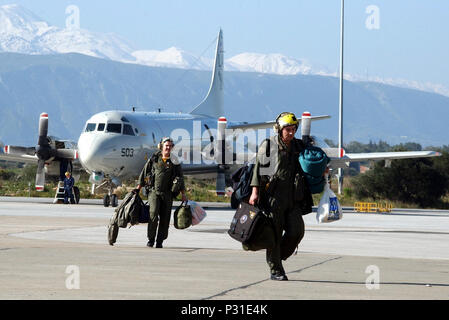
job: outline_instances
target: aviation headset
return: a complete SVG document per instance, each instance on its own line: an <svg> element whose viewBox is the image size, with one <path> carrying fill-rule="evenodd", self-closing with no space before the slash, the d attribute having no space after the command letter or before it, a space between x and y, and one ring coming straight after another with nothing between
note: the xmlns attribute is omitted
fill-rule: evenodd
<svg viewBox="0 0 449 320"><path fill-rule="evenodd" d="M284 127L290 125L295 125L297 130L299 122L294 114L290 112L283 112L277 116L275 125L273 127L275 131L279 133L282 129ZM286 118L281 122L283 123L280 123L280 119L282 118Z"/></svg>
<svg viewBox="0 0 449 320"><path fill-rule="evenodd" d="M158 142L157 148L160 150L162 150L163 146L164 143L168 141L170 141L174 146L174 144L173 140L169 137L163 137L159 143Z"/></svg>

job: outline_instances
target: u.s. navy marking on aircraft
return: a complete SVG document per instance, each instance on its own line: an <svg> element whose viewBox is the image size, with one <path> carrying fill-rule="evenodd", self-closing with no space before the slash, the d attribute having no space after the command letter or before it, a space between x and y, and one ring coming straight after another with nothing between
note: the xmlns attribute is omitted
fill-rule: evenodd
<svg viewBox="0 0 449 320"><path fill-rule="evenodd" d="M222 29L218 35L212 78L208 93L202 102L189 113L171 113L124 111L106 111L93 115L86 123L77 144L66 140L61 140L48 136L48 113L41 113L39 121L39 135L37 147L24 147L5 145L0 159L30 163L37 163L36 190L43 191L45 182L45 174L58 175L67 170L85 169L90 175L89 180L92 184L92 194L101 187L106 187L108 191L104 198L104 205L117 205L117 198L113 193L114 188L121 185L122 180L137 177L146 161L157 149L158 142L165 136L171 136L175 141L175 153L183 164L183 171L187 174L202 174L207 173L216 176L217 184L217 194L224 194L226 183L225 176L239 165L254 158L257 147L267 135L266 129L273 127L274 121L256 123L236 122L228 123L224 116L223 93L224 54ZM396 152L345 154L343 149L331 148L322 140L310 135L311 121L330 118L330 116L313 116L308 112L304 112L300 120L302 139L307 139L324 150L331 159L329 166L333 169L348 166L351 161L383 160L439 156L438 152L429 151L409 152ZM236 153L236 143L239 139L245 146Z"/></svg>

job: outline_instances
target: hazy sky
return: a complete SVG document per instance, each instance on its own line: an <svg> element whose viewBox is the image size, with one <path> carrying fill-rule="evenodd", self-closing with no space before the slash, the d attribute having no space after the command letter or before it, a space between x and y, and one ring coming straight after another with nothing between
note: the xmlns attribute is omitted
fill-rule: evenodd
<svg viewBox="0 0 449 320"><path fill-rule="evenodd" d="M213 42L220 27L224 31L225 58L244 52L271 53L281 53L294 58L303 58L316 65L326 67L333 72L338 70L339 54L340 0L189 0L93 0L26 0L8 1L0 0L0 4L16 3L23 5L54 26L65 27L68 15L65 11L68 5L76 5L79 9L80 27L91 31L115 33L130 41L136 49L165 49L174 46L199 55ZM404 79L439 84L449 87L449 0L345 0L345 72L373 77ZM205 56L212 56L214 50L210 48Z"/></svg>

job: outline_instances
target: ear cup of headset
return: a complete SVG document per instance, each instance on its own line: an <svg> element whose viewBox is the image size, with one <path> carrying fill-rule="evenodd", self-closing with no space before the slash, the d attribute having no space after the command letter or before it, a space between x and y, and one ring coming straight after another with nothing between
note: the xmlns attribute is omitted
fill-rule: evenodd
<svg viewBox="0 0 449 320"><path fill-rule="evenodd" d="M280 117L281 117L287 113L285 112L281 112L283 113L280 113L277 117L275 121L276 122L273 128L274 128L275 131L278 132L280 131L280 127L278 122Z"/></svg>
<svg viewBox="0 0 449 320"><path fill-rule="evenodd" d="M164 138L163 137L159 143L158 142L157 148L160 150L164 149L163 148L164 143L168 141L170 141L173 145L174 146L173 140L171 138L167 137Z"/></svg>

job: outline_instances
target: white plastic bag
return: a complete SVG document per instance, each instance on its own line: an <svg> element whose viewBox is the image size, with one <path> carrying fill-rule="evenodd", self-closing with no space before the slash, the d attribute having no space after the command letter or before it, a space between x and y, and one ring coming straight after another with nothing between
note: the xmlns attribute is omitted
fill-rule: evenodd
<svg viewBox="0 0 449 320"><path fill-rule="evenodd" d="M316 218L318 223L325 223L337 221L342 219L343 215L342 209L338 199L334 193L330 188L328 183L325 183L324 192L319 204L317 211Z"/></svg>
<svg viewBox="0 0 449 320"><path fill-rule="evenodd" d="M197 203L195 201L189 200L188 199L187 203L190 207L192 215L192 225L196 225L200 223L206 216L207 215L205 210Z"/></svg>

